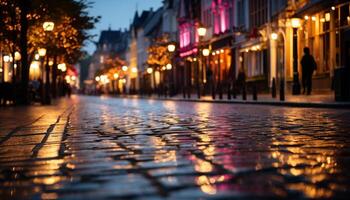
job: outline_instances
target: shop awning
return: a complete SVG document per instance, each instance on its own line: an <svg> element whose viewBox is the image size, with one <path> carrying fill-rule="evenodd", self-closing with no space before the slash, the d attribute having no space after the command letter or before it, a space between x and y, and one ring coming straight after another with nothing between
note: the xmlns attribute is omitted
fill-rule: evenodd
<svg viewBox="0 0 350 200"><path fill-rule="evenodd" d="M223 49L221 48L230 47L231 49L233 42L234 38L233 35L228 35L228 36L221 38L211 43L212 50Z"/></svg>

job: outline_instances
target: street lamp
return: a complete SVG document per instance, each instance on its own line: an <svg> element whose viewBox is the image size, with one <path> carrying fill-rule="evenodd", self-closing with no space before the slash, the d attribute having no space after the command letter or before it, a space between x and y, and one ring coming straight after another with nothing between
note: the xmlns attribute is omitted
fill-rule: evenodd
<svg viewBox="0 0 350 200"><path fill-rule="evenodd" d="M291 21L291 25L293 29L293 75L292 94L295 95L299 95L300 93L299 72L298 74L298 30L301 25L301 20L298 18L292 18Z"/></svg>
<svg viewBox="0 0 350 200"><path fill-rule="evenodd" d="M122 66L122 69L124 72L128 70L128 67L126 66Z"/></svg>
<svg viewBox="0 0 350 200"><path fill-rule="evenodd" d="M169 70L173 69L172 68L172 63L171 65L170 63L166 65L166 69Z"/></svg>
<svg viewBox="0 0 350 200"><path fill-rule="evenodd" d="M203 49L202 51L202 55L206 57L209 56L210 52L210 50L208 49Z"/></svg>
<svg viewBox="0 0 350 200"><path fill-rule="evenodd" d="M172 76L171 84L169 88L170 88L170 96L171 96L175 93L176 87L176 72L175 67L172 73L172 74L171 78ZM174 53L176 49L176 45L173 43L168 44L168 48L167 46L169 53L170 51L171 56L170 61L171 59L171 64L170 62L171 67L167 65L167 69L170 70L172 69L172 65L175 63L173 63ZM169 80L170 82L170 77ZM169 68L171 69L168 69Z"/></svg>
<svg viewBox="0 0 350 200"><path fill-rule="evenodd" d="M137 71L138 71L136 67L132 67L131 72L133 73L137 73Z"/></svg>
<svg viewBox="0 0 350 200"><path fill-rule="evenodd" d="M47 50L44 48L39 48L38 51L39 56L44 57L46 54Z"/></svg>
<svg viewBox="0 0 350 200"><path fill-rule="evenodd" d="M37 52L34 56L35 61L36 60L39 60L40 58L40 56Z"/></svg>
<svg viewBox="0 0 350 200"><path fill-rule="evenodd" d="M203 52L201 51L202 39L206 34L207 30L205 26L200 25L197 29L197 31L199 38L199 45L198 43L199 49L199 58L200 60L197 66L198 66L197 75L197 96L199 100L201 95L200 92L201 92L200 79L201 69L203 69L202 62L202 54Z"/></svg>
<svg viewBox="0 0 350 200"><path fill-rule="evenodd" d="M301 26L301 22L300 18L292 18L291 21L291 26L294 28L299 28Z"/></svg>
<svg viewBox="0 0 350 200"><path fill-rule="evenodd" d="M201 26L197 28L197 32L200 37L204 37L206 34L207 29L205 27Z"/></svg>
<svg viewBox="0 0 350 200"><path fill-rule="evenodd" d="M58 64L57 68L63 72L65 72L67 69L67 67L65 63L62 63Z"/></svg>
<svg viewBox="0 0 350 200"><path fill-rule="evenodd" d="M55 25L54 22L51 22L47 21L49 22L45 22L44 21L43 26L44 31L53 31Z"/></svg>
<svg viewBox="0 0 350 200"><path fill-rule="evenodd" d="M113 75L114 79L118 79L119 77L119 75L120 74L116 73Z"/></svg>
<svg viewBox="0 0 350 200"><path fill-rule="evenodd" d="M15 53L15 61L17 61L21 60L21 55L17 50Z"/></svg>
<svg viewBox="0 0 350 200"><path fill-rule="evenodd" d="M276 33L272 33L271 36L272 41L273 40L277 40L278 38L278 34Z"/></svg>
<svg viewBox="0 0 350 200"><path fill-rule="evenodd" d="M172 53L176 50L176 48L175 44L172 44L172 43L167 46L169 52Z"/></svg>
<svg viewBox="0 0 350 200"><path fill-rule="evenodd" d="M10 62L10 56L9 55L5 55L4 57L3 55L3 59L5 63Z"/></svg>
<svg viewBox="0 0 350 200"><path fill-rule="evenodd" d="M148 69L147 67L147 72L148 74L152 74L153 72L153 68L149 67Z"/></svg>
<svg viewBox="0 0 350 200"><path fill-rule="evenodd" d="M48 56L45 57L47 57L46 64L45 69L46 67L45 88L45 99L44 103L49 104L51 103L50 88L50 69ZM54 30L54 26L55 26L54 22L51 21L47 21L42 24L44 25L42 25L45 32L51 32ZM41 57L44 57L47 53L46 49L39 49L39 51L38 52Z"/></svg>

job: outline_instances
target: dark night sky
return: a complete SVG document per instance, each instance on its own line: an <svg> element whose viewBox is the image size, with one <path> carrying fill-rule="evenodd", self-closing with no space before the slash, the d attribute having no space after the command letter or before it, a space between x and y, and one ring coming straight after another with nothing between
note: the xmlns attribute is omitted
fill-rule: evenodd
<svg viewBox="0 0 350 200"><path fill-rule="evenodd" d="M100 31L108 29L109 25L112 29L116 30L120 28L124 29L129 27L131 21L137 8L140 13L143 10L149 10L152 6L154 10L155 10L161 6L163 0L91 0L89 1L94 2L93 7L89 10L91 15L96 16L101 16L101 21L96 25L96 29L90 32L93 34L99 35ZM90 54L94 51L95 45L87 41L87 45L85 48ZM95 41L98 40L98 36L94 38Z"/></svg>

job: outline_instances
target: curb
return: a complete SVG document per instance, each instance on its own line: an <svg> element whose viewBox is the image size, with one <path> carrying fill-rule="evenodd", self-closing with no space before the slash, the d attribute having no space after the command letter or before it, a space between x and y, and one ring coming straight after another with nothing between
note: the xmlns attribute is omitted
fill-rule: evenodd
<svg viewBox="0 0 350 200"><path fill-rule="evenodd" d="M112 96L108 95L108 96L116 98L125 98L134 99L132 98L141 99L151 100L168 101L190 102L212 103L225 104L231 104L252 105L266 105L270 106L289 107L310 108L320 108L341 109L350 109L350 102L338 103L323 103L301 102L284 102L276 101L278 102L266 101L259 101L245 100L247 101L239 100L216 100L194 99L190 99L170 98L166 98L162 97L158 98L151 97L137 96Z"/></svg>

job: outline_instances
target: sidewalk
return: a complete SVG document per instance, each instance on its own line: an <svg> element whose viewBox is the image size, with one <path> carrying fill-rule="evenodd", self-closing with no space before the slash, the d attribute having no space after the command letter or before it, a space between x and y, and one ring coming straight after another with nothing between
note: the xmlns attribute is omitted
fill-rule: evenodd
<svg viewBox="0 0 350 200"><path fill-rule="evenodd" d="M183 98L183 95L181 94L171 97L163 97L165 96L158 97L158 95L146 96L135 95L121 96L122 97L147 99L164 100L184 101L197 102L224 103L241 104L248 104L267 105L278 106L301 107L305 107L328 108L343 108L350 109L350 102L336 102L334 99L334 92L328 93L308 95L296 95L286 94L285 101L280 101L279 96L272 98L271 94L258 94L258 100L254 101L251 94L247 94L247 100L243 100L242 96L238 95L234 100L232 97L230 101L227 97L227 94L224 94L222 99L219 99L219 95L217 95L215 100L212 99L211 95L201 96L200 100L197 98L197 94L191 94L191 98Z"/></svg>

